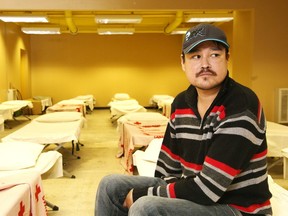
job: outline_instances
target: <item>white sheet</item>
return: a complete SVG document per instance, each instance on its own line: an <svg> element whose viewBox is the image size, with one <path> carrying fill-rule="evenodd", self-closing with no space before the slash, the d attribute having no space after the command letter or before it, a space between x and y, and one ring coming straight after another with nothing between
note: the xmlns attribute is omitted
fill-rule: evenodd
<svg viewBox="0 0 288 216"><path fill-rule="evenodd" d="M137 100L131 99L132 100L114 101L109 103L110 107L111 115L111 119L117 119L122 116L129 113L144 112L148 111L143 106L139 104Z"/></svg>
<svg viewBox="0 0 288 216"><path fill-rule="evenodd" d="M148 112L147 115L140 112L137 120L136 115L131 117L130 120L126 121L125 120L126 115L130 115L130 113L125 115L119 122L123 121L119 126L119 130L120 136L118 146L118 151L116 156L121 157L121 165L124 167L128 174L133 174L133 158L132 154L135 146L148 146L150 142L154 139L159 138L163 138L167 125L168 121L167 117L163 116L159 113L153 113ZM143 117L141 121L141 119L141 113Z"/></svg>
<svg viewBox="0 0 288 216"><path fill-rule="evenodd" d="M43 144L47 144L64 143L73 141L78 142L79 140L81 129L84 124L84 117L76 121L66 122L57 122L45 123L36 121L35 119L30 123L1 139L3 142L20 141L31 142Z"/></svg>
<svg viewBox="0 0 288 216"><path fill-rule="evenodd" d="M81 100L88 106L91 111L93 111L95 102L95 99L93 95L80 95L74 98L71 98L77 100Z"/></svg>
<svg viewBox="0 0 288 216"><path fill-rule="evenodd" d="M288 215L287 213L288 195L288 191L276 183L274 181L271 176L268 176L268 178L269 188L273 196L272 197L271 202L273 213L273 215L278 216L286 216Z"/></svg>
<svg viewBox="0 0 288 216"><path fill-rule="evenodd" d="M122 106L124 105L111 106L110 111L111 109L111 116L119 116L119 117L125 114L133 112L146 112L147 110L142 106L138 104L139 105L132 105L128 106L126 105Z"/></svg>
<svg viewBox="0 0 288 216"><path fill-rule="evenodd" d="M120 117L117 121L118 126L126 122L133 122L137 121L144 122L154 122L163 121L167 122L168 120L168 118L164 116L159 113L155 112L136 112L134 113L128 113Z"/></svg>
<svg viewBox="0 0 288 216"><path fill-rule="evenodd" d="M0 103L0 114L4 120L12 120L13 118L14 110L9 107L5 105L1 105Z"/></svg>
<svg viewBox="0 0 288 216"><path fill-rule="evenodd" d="M70 122L80 120L82 118L82 114L78 112L55 112L53 113L48 113L44 115L42 115L34 119L34 121L50 123L65 122Z"/></svg>
<svg viewBox="0 0 288 216"><path fill-rule="evenodd" d="M154 94L150 100L150 104L157 104L158 108L162 108L163 106L163 102L166 100L173 100L174 98L173 96L162 94L157 95L157 93L155 96Z"/></svg>
<svg viewBox="0 0 288 216"><path fill-rule="evenodd" d="M6 101L1 103L1 105L5 105L9 106L14 109L16 109L13 111L16 111L23 107L28 106L30 107L28 108L33 108L33 105L31 101L27 100L9 100L11 101Z"/></svg>
<svg viewBox="0 0 288 216"><path fill-rule="evenodd" d="M167 117L169 118L171 114L171 106L174 100L174 98L172 99L166 99L161 101L162 110L162 114Z"/></svg>
<svg viewBox="0 0 288 216"><path fill-rule="evenodd" d="M0 176L0 203L1 215L47 215L46 206L44 192L40 175L36 170L30 170L25 172L19 173L15 172Z"/></svg>
<svg viewBox="0 0 288 216"><path fill-rule="evenodd" d="M58 178L63 176L63 161L62 154L57 151L48 151L46 152L42 152L39 156L37 160L36 165L30 169L35 169L41 173L41 178L44 179Z"/></svg>
<svg viewBox="0 0 288 216"><path fill-rule="evenodd" d="M40 173L41 174L41 178L44 179L58 178L63 176L63 161L62 154L57 151L51 151L53 150L45 152L40 153L38 157L34 166L32 167L24 168L16 170L0 170L0 177L4 175L16 173L20 173L29 171L30 170L34 170ZM14 154L10 154L10 156L12 159Z"/></svg>
<svg viewBox="0 0 288 216"><path fill-rule="evenodd" d="M267 121L267 132L266 132L268 147L268 157L283 157L282 152L281 154L282 149L287 148L288 148L288 127L274 122Z"/></svg>
<svg viewBox="0 0 288 216"><path fill-rule="evenodd" d="M52 101L51 97L43 96L34 96L33 99L35 100L39 100L41 101L42 111L44 111L46 107L52 106Z"/></svg>
<svg viewBox="0 0 288 216"><path fill-rule="evenodd" d="M33 105L31 101L25 100L13 100L9 101L6 101L1 103L0 106L0 115L2 115L5 121L6 120L12 120L14 112L18 111L23 108L27 106L30 108L33 108Z"/></svg>
<svg viewBox="0 0 288 216"><path fill-rule="evenodd" d="M153 177L155 172L156 166L156 165L160 151L163 140L163 138L158 138L160 139L153 139L149 144L145 151L139 150L135 151L135 153L133 155L133 165L138 167L137 168L138 172L140 176L148 176Z"/></svg>
<svg viewBox="0 0 288 216"><path fill-rule="evenodd" d="M3 142L5 143L0 143L0 171L15 170L34 167L40 154L44 148L44 145L39 144L35 143L25 142Z"/></svg>
<svg viewBox="0 0 288 216"><path fill-rule="evenodd" d="M148 161L144 160L145 151L137 150L133 155L133 165L137 167L138 174L141 176L153 177L155 173L156 165L156 163L151 161Z"/></svg>
<svg viewBox="0 0 288 216"><path fill-rule="evenodd" d="M112 107L115 106L128 106L135 105L139 105L138 101L134 99L128 99L126 100L112 101L108 103L108 106Z"/></svg>
<svg viewBox="0 0 288 216"><path fill-rule="evenodd" d="M67 100L63 100L55 104L54 105L47 108L46 113L57 112L68 112L66 111L75 112L80 112L84 117L86 114L86 105L84 101L83 100L69 99Z"/></svg>

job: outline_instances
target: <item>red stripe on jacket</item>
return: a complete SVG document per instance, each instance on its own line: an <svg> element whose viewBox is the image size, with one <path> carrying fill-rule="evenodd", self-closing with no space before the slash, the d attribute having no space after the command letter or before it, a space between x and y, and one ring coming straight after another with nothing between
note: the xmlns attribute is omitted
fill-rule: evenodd
<svg viewBox="0 0 288 216"><path fill-rule="evenodd" d="M207 163L219 169L232 176L235 176L240 173L240 170L236 169L233 168L219 161L213 159L207 156L206 157L205 159L206 163Z"/></svg>

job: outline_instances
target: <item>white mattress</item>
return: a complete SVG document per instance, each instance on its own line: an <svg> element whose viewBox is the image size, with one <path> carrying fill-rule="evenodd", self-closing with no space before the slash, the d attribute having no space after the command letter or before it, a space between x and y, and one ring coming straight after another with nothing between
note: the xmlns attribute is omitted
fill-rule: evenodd
<svg viewBox="0 0 288 216"><path fill-rule="evenodd" d="M268 156L271 157L283 157L282 152L281 154L282 149L287 148L288 148L288 127L274 122L267 121L267 132L266 132L268 148Z"/></svg>
<svg viewBox="0 0 288 216"><path fill-rule="evenodd" d="M160 139L153 139L149 144L145 151L139 150L135 151L135 153L133 155L133 165L138 167L137 168L138 172L140 176L144 176L153 177L155 172L156 166L156 165L160 151L163 140L163 138L158 138Z"/></svg>
<svg viewBox="0 0 288 216"><path fill-rule="evenodd" d="M272 207L273 215L278 216L286 216L288 215L287 211L288 197L288 191L276 183L274 181L271 176L268 176L268 178L269 188L272 194L271 203Z"/></svg>
<svg viewBox="0 0 288 216"><path fill-rule="evenodd" d="M88 104L89 109L92 111L93 111L95 102L94 96L92 95L80 95L72 99L78 100L82 100L87 106Z"/></svg>
<svg viewBox="0 0 288 216"><path fill-rule="evenodd" d="M112 107L115 106L128 106L135 105L139 105L138 101L134 99L127 99L127 100L111 101L108 103L108 106Z"/></svg>
<svg viewBox="0 0 288 216"><path fill-rule="evenodd" d="M111 116L113 118L118 118L122 116L123 115L130 113L141 112L145 112L147 111L146 108L145 108L136 101L137 102L133 102L133 100L129 100L125 101L121 101L111 102L113 103L112 106L110 102L110 106ZM121 103L121 102L125 102L126 103ZM132 101L131 103L128 101Z"/></svg>
<svg viewBox="0 0 288 216"><path fill-rule="evenodd" d="M24 172L28 170L35 170L39 172L42 176L42 178L57 178L63 176L63 169L62 154L56 151L52 151L42 152L44 146L40 144L36 143L24 142L5 142L0 144L0 176L17 173Z"/></svg>
<svg viewBox="0 0 288 216"><path fill-rule="evenodd" d="M35 119L30 123L10 134L2 139L3 142L16 141L21 141L32 142L44 144L64 143L74 141L78 143L81 130L84 124L85 119L82 116L79 120L60 122L50 121L52 122L40 122ZM76 112L66 112L70 115L74 113L76 116L80 114ZM49 114L60 115L57 113L51 113ZM60 114L66 113L65 112L61 112ZM43 115L38 118L43 118Z"/></svg>
<svg viewBox="0 0 288 216"><path fill-rule="evenodd" d="M15 112L27 106L30 108L33 108L33 105L31 101L25 100L12 100L10 101L6 101L1 103L0 106L0 115L2 115L5 121L6 120L12 120L14 112Z"/></svg>
<svg viewBox="0 0 288 216"><path fill-rule="evenodd" d="M173 96L162 94L162 95L160 94L158 95L153 95L151 99L150 100L150 104L157 104L158 108L162 108L163 106L164 101L171 100L175 99L174 98Z"/></svg>

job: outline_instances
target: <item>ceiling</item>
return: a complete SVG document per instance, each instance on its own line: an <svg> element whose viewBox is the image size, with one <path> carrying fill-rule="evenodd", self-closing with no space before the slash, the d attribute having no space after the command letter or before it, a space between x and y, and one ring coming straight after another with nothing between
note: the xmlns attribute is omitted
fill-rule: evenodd
<svg viewBox="0 0 288 216"><path fill-rule="evenodd" d="M15 23L21 27L60 27L61 33L79 34L84 33L97 33L99 29L104 28L108 29L120 28L124 29L131 28L135 29L135 33L163 33L169 34L176 29L182 29L186 30L198 23L189 23L186 21L188 17L209 16L207 17L216 16L233 16L233 11L221 10L199 11L192 11L194 10L186 11L169 10L158 11L154 10L144 11L136 10L138 11L0 11L0 15L15 15L20 16L43 15L47 16L49 23ZM100 24L95 22L95 15L138 15L142 17L142 21L140 23L132 24L124 23L126 24ZM222 23L216 23L219 25Z"/></svg>

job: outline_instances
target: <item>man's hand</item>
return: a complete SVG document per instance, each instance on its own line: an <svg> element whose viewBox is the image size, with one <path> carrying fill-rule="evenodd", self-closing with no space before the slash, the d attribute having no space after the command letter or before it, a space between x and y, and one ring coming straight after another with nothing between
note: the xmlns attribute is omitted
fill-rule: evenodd
<svg viewBox="0 0 288 216"><path fill-rule="evenodd" d="M125 201L124 199L123 207L128 208L129 209L133 203L133 196L132 195L133 189L131 189L127 195Z"/></svg>

